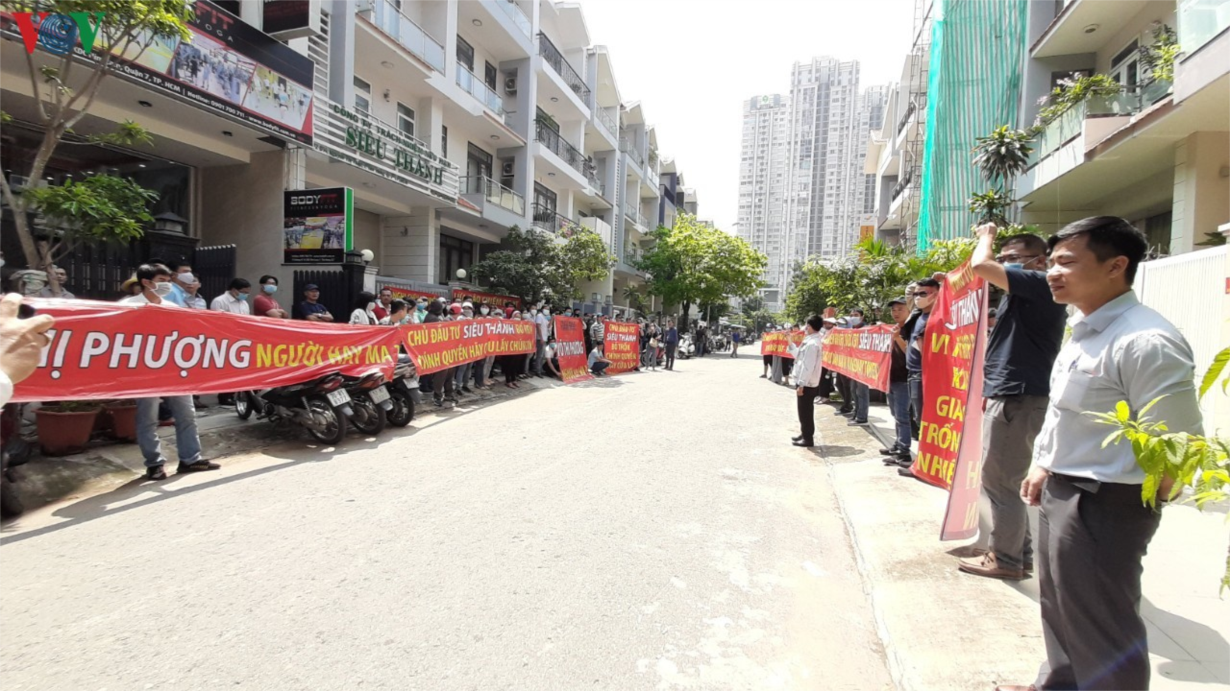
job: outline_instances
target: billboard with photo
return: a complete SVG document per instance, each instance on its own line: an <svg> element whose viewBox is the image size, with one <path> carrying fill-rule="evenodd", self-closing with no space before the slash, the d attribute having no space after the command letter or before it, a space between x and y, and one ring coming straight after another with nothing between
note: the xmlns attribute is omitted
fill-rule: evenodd
<svg viewBox="0 0 1230 691"><path fill-rule="evenodd" d="M353 190L344 187L285 191L284 196L284 264L341 264L353 243Z"/></svg>

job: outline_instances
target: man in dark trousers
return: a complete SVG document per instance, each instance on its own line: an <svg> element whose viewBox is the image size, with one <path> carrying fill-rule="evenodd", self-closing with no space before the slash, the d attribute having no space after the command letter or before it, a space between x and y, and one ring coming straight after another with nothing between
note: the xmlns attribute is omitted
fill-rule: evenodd
<svg viewBox="0 0 1230 691"><path fill-rule="evenodd" d="M792 439L793 445L808 448L814 446L815 421L814 401L819 392L819 387L822 369L822 348L820 332L823 326L823 320L818 315L811 315L805 322L805 339L795 355L791 377L796 390L797 400L797 409L801 430L800 434Z"/></svg>
<svg viewBox="0 0 1230 691"><path fill-rule="evenodd" d="M927 278L917 282L912 294L915 310L901 327L902 333L908 334L907 338L906 361L911 408L915 419L921 424L924 402L922 356L926 326L931 312L937 300L940 284L935 278ZM900 475L913 477L912 470L906 466L898 469Z"/></svg>
<svg viewBox="0 0 1230 691"><path fill-rule="evenodd" d="M983 423L981 491L990 508L989 551L959 562L960 571L986 577L1020 580L1033 570L1033 554L1028 516L1025 505L1019 500L1019 490L1031 463L1035 438L1041 429L1049 392L1049 373L1062 344L1067 308L1053 300L1046 278L1047 247L1044 239L1032 234L1016 236L1006 242L997 258L994 249L997 227L992 223L977 228L978 244L971 258L972 272L1006 292L999 304L997 326L990 333L985 358L983 395L985 402Z"/></svg>
<svg viewBox="0 0 1230 691"><path fill-rule="evenodd" d="M1124 401L1135 418L1148 405L1148 418L1166 424L1170 433L1201 434L1202 422L1193 380L1195 371L1191 348L1176 328L1157 312L1141 304L1132 289L1136 269L1148 249L1144 234L1119 217L1092 217L1070 224L1049 239L1050 263L1047 279L1056 303L1075 306L1070 340L1063 346L1052 369L1048 405L1029 474L1021 486L1021 500L1040 508L1038 567L1043 633L1047 659L1034 686L1000 686L1000 690L1045 689L1148 689L1150 674L1146 627L1140 614L1142 559L1159 524L1161 507L1171 495L1172 482L1162 481L1156 493L1157 508L1141 502L1146 475L1138 465L1130 443L1103 444L1109 428L1086 413L1113 411Z"/></svg>
<svg viewBox="0 0 1230 691"><path fill-rule="evenodd" d="M665 369L669 370L673 370L676 352L679 341L679 335L674 320L668 320L666 328L664 341L665 345Z"/></svg>

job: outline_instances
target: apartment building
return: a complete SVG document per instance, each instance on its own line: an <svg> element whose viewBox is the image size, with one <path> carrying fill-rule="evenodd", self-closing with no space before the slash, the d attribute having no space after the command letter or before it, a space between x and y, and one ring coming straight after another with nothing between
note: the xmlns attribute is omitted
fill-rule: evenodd
<svg viewBox="0 0 1230 691"><path fill-rule="evenodd" d="M762 292L762 299L771 306L784 303L783 288L788 281L789 267L785 253L785 213L791 126L791 110L788 97L780 95L761 95L744 102L739 188L739 202L737 228L739 236L769 258L764 278L767 286Z"/></svg>
<svg viewBox="0 0 1230 691"><path fill-rule="evenodd" d="M649 219L659 217L660 181L656 134L645 122L640 105L621 99L608 50L592 43L579 5L548 0L324 0L303 4L288 30L282 15L274 35L264 32L265 2L199 0L192 44L160 46L111 80L77 131L82 135L108 131L127 118L146 124L156 139L152 150L118 150L113 147L68 146L47 175L52 179L104 169L130 176L160 193L158 231L151 231L143 256L185 257L206 246L235 246L231 264L214 270L232 276L276 275L287 290L306 272L332 272L371 249L367 281L426 291L442 291L495 247L513 226L544 232L561 242L581 226L598 232L621 260L609 278L587 289L588 307L609 312L624 304L620 290L646 278L627 262L641 251ZM342 250L301 262L290 259L293 221L282 210L287 191L346 188L351 202ZM37 146L38 128L20 36L7 24L2 49L3 109L15 117L3 134L4 160L19 160ZM130 259L92 255L79 272L90 284L82 294L110 295L130 270ZM4 250L20 256L9 232L4 232ZM226 66L227 83L215 77Z"/></svg>

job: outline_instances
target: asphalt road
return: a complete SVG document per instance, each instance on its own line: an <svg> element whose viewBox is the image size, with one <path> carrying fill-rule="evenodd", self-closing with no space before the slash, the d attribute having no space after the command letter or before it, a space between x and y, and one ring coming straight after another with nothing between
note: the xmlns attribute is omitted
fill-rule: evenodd
<svg viewBox="0 0 1230 691"><path fill-rule="evenodd" d="M721 357L679 362L677 371L630 374L581 386L549 388L479 408L429 416L370 441L353 435L336 451L294 443L227 460L221 472L125 486L106 495L53 507L6 526L0 546L0 664L4 689L427 689L885 689L892 685L823 455L793 448L788 439L795 432L793 392L760 379L759 356L736 359Z"/></svg>

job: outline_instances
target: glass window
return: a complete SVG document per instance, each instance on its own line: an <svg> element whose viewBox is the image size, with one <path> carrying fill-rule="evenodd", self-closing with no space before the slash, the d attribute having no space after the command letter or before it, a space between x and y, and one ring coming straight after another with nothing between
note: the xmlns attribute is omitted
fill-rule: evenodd
<svg viewBox="0 0 1230 691"><path fill-rule="evenodd" d="M471 72L473 72L474 66L474 50L472 46L461 37L457 35L457 44L456 53L458 62Z"/></svg>
<svg viewBox="0 0 1230 691"><path fill-rule="evenodd" d="M400 131L404 134L412 137L414 136L415 114L413 110L402 103L397 103L397 124Z"/></svg>
<svg viewBox="0 0 1230 691"><path fill-rule="evenodd" d="M372 91L370 84L356 76L353 81L355 93L354 99L355 101L354 106L356 110L370 114L371 95Z"/></svg>
<svg viewBox="0 0 1230 691"><path fill-rule="evenodd" d="M441 143L442 157L447 158L448 154L448 129L446 125L441 127L442 134L441 139Z"/></svg>
<svg viewBox="0 0 1230 691"><path fill-rule="evenodd" d="M469 272L474 262L475 243L441 233L439 243L439 254L437 283L446 285L455 278L458 269L464 269Z"/></svg>
<svg viewBox="0 0 1230 691"><path fill-rule="evenodd" d="M497 88L498 72L497 68L489 62L485 62L485 67L484 80L486 84L491 90L496 91Z"/></svg>

